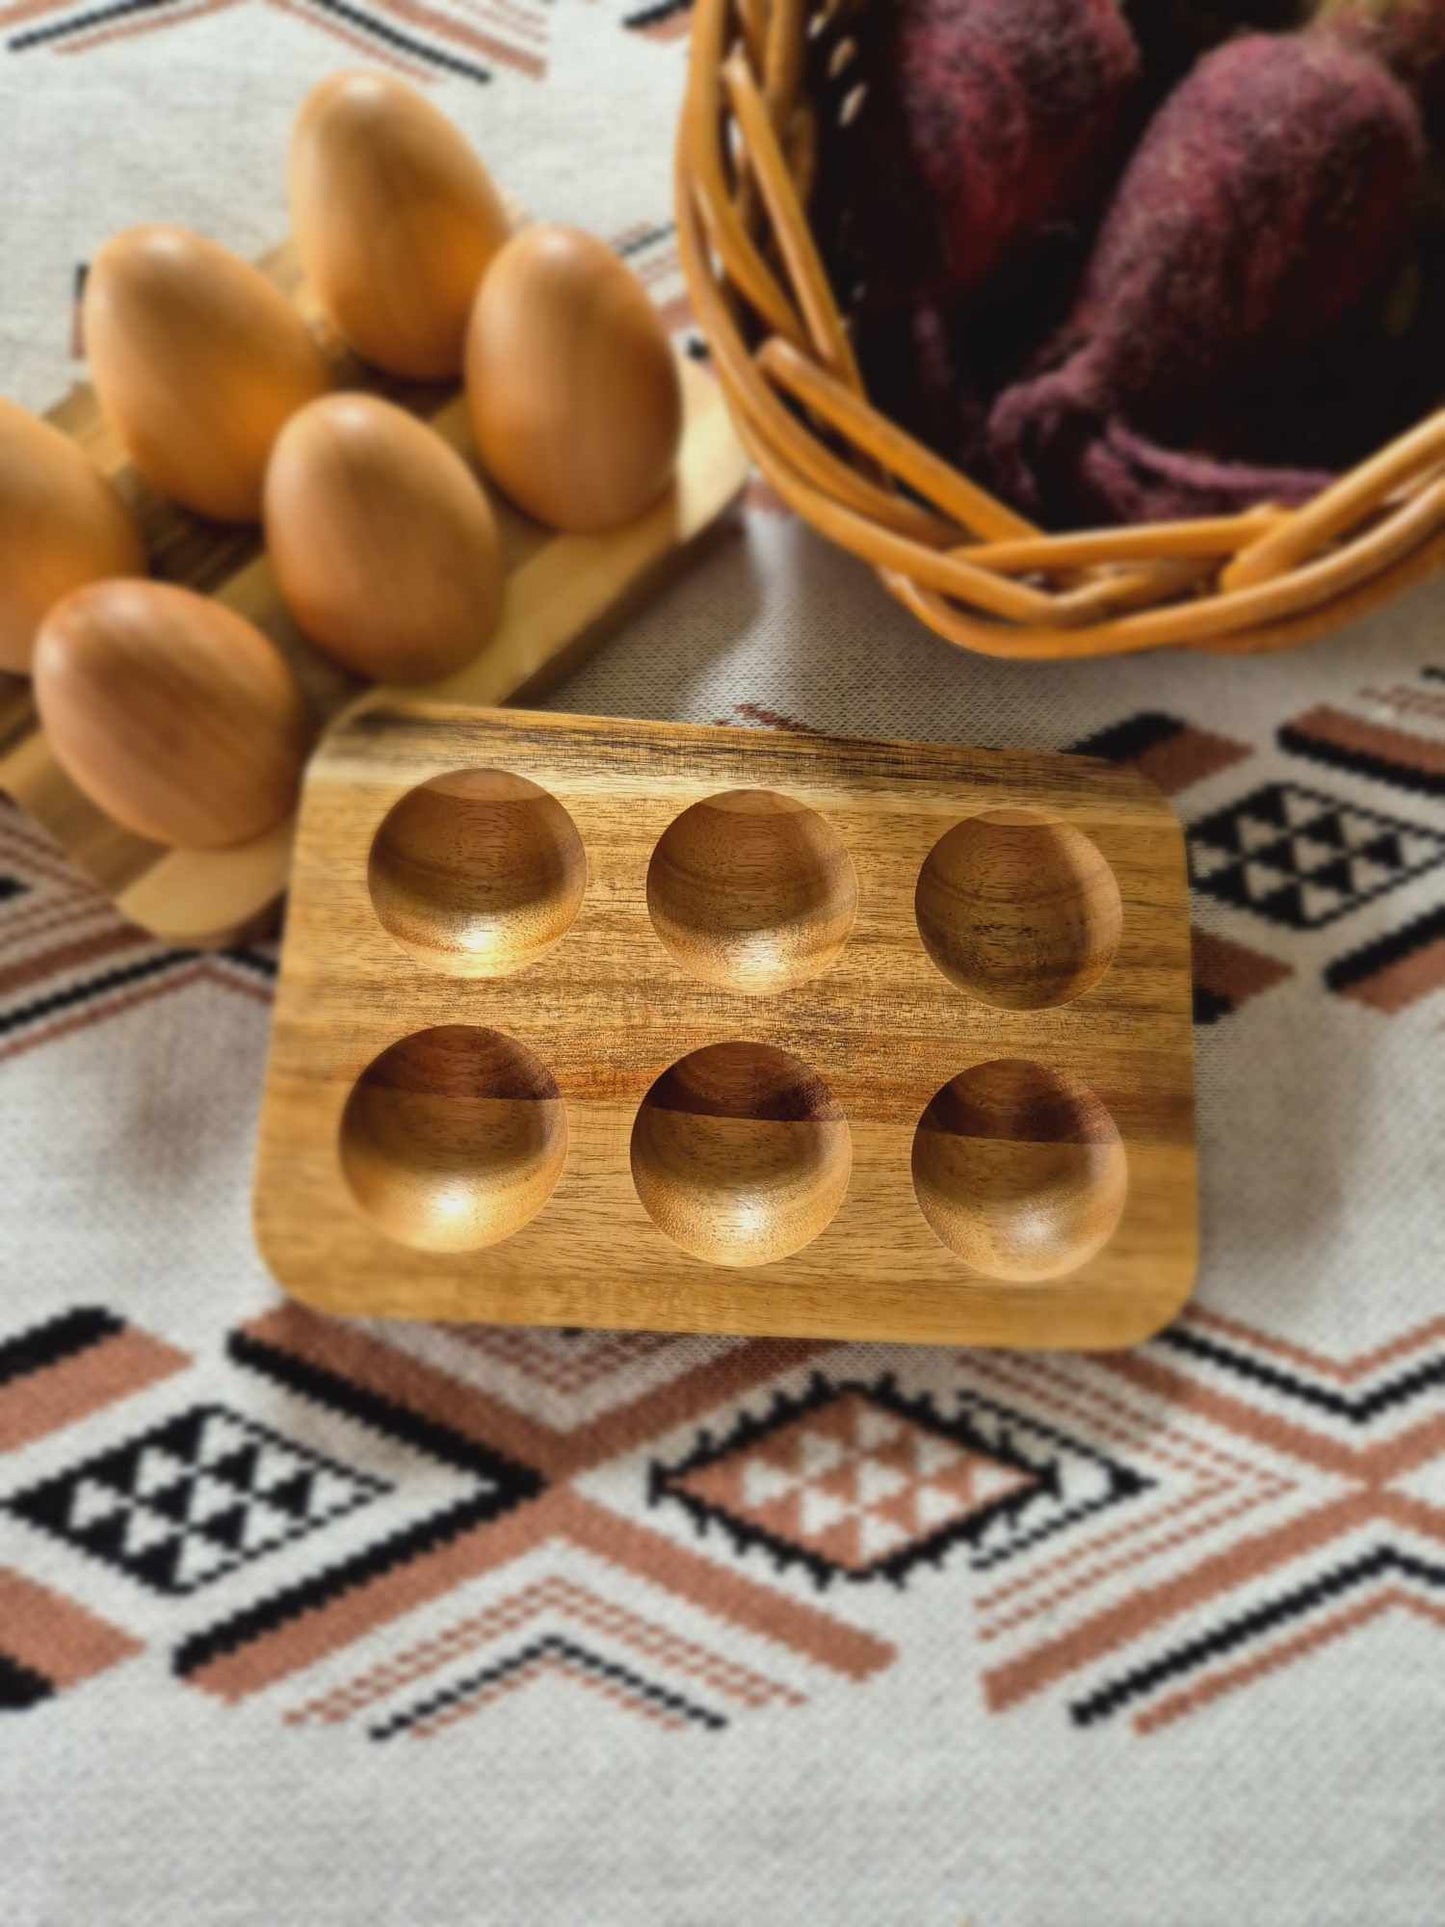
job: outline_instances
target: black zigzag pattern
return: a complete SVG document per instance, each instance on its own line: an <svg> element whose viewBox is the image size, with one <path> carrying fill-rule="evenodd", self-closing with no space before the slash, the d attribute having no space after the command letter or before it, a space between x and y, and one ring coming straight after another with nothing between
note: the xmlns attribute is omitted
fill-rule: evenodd
<svg viewBox="0 0 1445 1927"><path fill-rule="evenodd" d="M480 1490L426 1518L184 1640L173 1657L174 1670L183 1678L368 1583L440 1548L539 1495L546 1486L540 1473L428 1417L246 1333L235 1332L227 1347L232 1360L269 1378L301 1396L482 1482Z"/></svg>

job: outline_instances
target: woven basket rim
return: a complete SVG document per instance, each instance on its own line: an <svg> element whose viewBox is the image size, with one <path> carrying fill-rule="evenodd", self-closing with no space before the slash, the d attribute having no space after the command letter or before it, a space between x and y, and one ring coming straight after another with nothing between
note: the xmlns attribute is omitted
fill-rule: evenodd
<svg viewBox="0 0 1445 1927"><path fill-rule="evenodd" d="M944 639L978 653L1029 660L1092 657L1179 645L1231 654L1293 647L1328 633L1445 566L1445 408L1430 414L1295 510L1267 504L1232 515L1061 533L1045 532L914 438L867 400L848 334L806 215L815 149L817 104L809 93L809 70L847 87L849 24L866 0L696 0L677 155L676 218L684 279L742 442L779 498L825 537L873 566L887 590Z"/></svg>

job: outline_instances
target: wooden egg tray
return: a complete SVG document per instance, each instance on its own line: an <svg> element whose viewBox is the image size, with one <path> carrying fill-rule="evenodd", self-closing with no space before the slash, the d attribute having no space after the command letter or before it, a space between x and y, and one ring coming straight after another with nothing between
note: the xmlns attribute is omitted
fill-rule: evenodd
<svg viewBox="0 0 1445 1927"><path fill-rule="evenodd" d="M1176 1313L1191 1289L1197 1249L1189 933L1182 833L1165 800L1137 774L1083 758L378 702L335 727L312 762L303 799L260 1140L254 1216L262 1254L286 1290L322 1310L379 1316L1030 1346L1111 1347L1140 1341Z"/></svg>
<svg viewBox="0 0 1445 1927"><path fill-rule="evenodd" d="M565 535L533 523L487 484L501 535L508 581L499 625L473 662L426 693L489 705L523 695L534 698L567 673L708 532L743 487L748 467L713 379L695 362L680 355L684 417L674 485L664 498L635 522L600 536ZM73 783L52 756L25 679L0 673L0 790L7 792L116 903L129 920L168 942L197 946L227 943L263 927L287 883L295 819L247 843L223 850L176 851L138 837L116 823ZM157 578L213 595L268 634L295 670L318 722L329 721L371 688L314 648L290 620L256 528L223 527L191 514L152 491L130 466L89 385L79 384L46 417L78 442L113 481L136 515ZM348 353L305 286L293 247L287 243L257 264L297 306L332 366L338 387L378 393L424 418L449 445L469 454L466 406L458 388L405 383L386 377Z"/></svg>

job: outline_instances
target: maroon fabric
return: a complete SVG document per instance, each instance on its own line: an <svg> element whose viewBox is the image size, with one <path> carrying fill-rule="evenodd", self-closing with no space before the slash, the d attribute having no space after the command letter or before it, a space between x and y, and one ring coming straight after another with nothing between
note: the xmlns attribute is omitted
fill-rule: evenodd
<svg viewBox="0 0 1445 1927"><path fill-rule="evenodd" d="M1408 246L1424 153L1418 113L1408 93L1375 58L1322 31L1286 36L1252 35L1229 43L1203 60L1153 119L1123 177L1089 264L1073 313L1038 371L999 398L989 425L990 453L1000 487L1031 511L1055 518L1136 515L1137 488L1117 485L1119 466L1096 447L1111 422L1177 446L1203 435L1228 388L1310 351L1380 284Z"/></svg>
<svg viewBox="0 0 1445 1927"><path fill-rule="evenodd" d="M1130 522L1164 521L1235 512L1266 499L1290 507L1305 502L1333 479L1333 471L1260 465L1236 461L1222 461L1206 454L1166 449L1112 421L1087 448L1081 460L1084 482L1119 519Z"/></svg>
<svg viewBox="0 0 1445 1927"><path fill-rule="evenodd" d="M827 236L833 280L850 292L861 361L875 402L954 460L970 462L980 451L989 397L1019 370L1017 357L999 362L1020 332L1009 297L1030 281L1057 282L1063 264L1076 273L1079 250L1068 230L1092 215L1124 150L1126 109L1139 79L1138 50L1115 0L901 0L869 9L857 29L868 96L856 124L828 131L816 220Z"/></svg>
<svg viewBox="0 0 1445 1927"><path fill-rule="evenodd" d="M991 277L1023 240L1086 203L1114 152L1121 111L1139 74L1138 50L1115 0L905 0L891 12L891 45L876 73L892 77L885 110L898 151L897 167L931 211L929 269L953 298L969 293Z"/></svg>

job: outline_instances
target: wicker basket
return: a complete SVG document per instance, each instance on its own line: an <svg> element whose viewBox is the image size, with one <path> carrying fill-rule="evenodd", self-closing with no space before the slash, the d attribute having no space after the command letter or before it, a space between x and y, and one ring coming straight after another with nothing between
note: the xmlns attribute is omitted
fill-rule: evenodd
<svg viewBox="0 0 1445 1927"><path fill-rule="evenodd" d="M850 24L864 0L695 0L688 86L678 143L677 220L684 274L743 442L779 497L822 534L873 565L887 589L947 641L989 655L1030 659L1086 657L1178 645L1238 653L1290 647L1320 636L1445 564L1445 411L1437 412L1294 512L1267 505L1233 516L1056 535L1043 533L871 407L807 217L819 125L855 111L858 83Z"/></svg>

